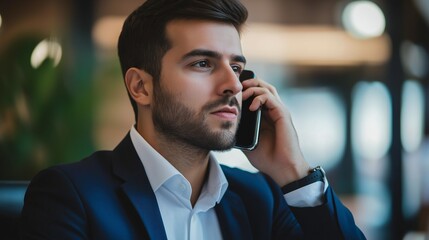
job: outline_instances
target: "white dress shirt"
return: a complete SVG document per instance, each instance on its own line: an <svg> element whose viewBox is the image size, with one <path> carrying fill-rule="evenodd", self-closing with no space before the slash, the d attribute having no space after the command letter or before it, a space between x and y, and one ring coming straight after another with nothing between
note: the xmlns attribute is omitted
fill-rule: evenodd
<svg viewBox="0 0 429 240"><path fill-rule="evenodd" d="M133 126L130 132L131 140L144 167L148 178L157 200L157 201L168 240L212 240L222 239L222 235L215 210L215 205L220 202L228 187L228 183L224 174L215 156L210 154L208 178L194 207L193 208L190 201L192 189L188 180L173 166L161 155L146 142ZM327 187L326 177L324 182L316 182L286 194L285 198L289 205L297 207L316 206L321 204L323 194Z"/></svg>

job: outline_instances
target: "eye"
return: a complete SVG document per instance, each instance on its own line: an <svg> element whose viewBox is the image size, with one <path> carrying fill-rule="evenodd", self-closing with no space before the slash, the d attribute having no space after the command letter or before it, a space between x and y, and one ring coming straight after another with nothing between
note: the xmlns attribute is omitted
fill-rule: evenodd
<svg viewBox="0 0 429 240"><path fill-rule="evenodd" d="M210 61L204 60L200 61L199 61L192 64L193 67L203 68L207 68L211 67L210 63L208 62Z"/></svg>
<svg viewBox="0 0 429 240"><path fill-rule="evenodd" d="M242 70L242 67L239 65L231 65L231 67L235 73L239 74L237 75L241 74Z"/></svg>

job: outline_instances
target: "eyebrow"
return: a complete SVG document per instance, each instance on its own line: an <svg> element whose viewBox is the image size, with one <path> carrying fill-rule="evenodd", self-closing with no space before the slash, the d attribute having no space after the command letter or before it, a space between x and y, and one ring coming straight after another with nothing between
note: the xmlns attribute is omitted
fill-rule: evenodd
<svg viewBox="0 0 429 240"><path fill-rule="evenodd" d="M195 49L185 54L182 58L182 60L185 60L191 57L198 56L204 56L219 59L221 58L221 54L218 52L210 50L202 49ZM246 64L247 61L245 57L241 55L233 55L231 59L232 61L239 62Z"/></svg>

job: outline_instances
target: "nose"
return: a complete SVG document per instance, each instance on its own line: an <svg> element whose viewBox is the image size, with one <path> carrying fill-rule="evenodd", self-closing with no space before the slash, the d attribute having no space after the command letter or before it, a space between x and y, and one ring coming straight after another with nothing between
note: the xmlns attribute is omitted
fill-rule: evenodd
<svg viewBox="0 0 429 240"><path fill-rule="evenodd" d="M243 88L241 83L239 80L239 76L229 65L222 70L222 73L220 77L221 83L219 89L219 95L227 95L225 94L235 95L241 92Z"/></svg>

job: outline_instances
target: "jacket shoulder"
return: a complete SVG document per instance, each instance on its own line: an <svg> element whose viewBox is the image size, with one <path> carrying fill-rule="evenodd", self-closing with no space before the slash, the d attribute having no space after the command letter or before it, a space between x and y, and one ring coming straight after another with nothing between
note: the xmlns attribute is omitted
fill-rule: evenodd
<svg viewBox="0 0 429 240"><path fill-rule="evenodd" d="M268 196L272 196L271 199L276 198L281 195L280 189L274 182L271 178L259 172L254 173L243 170L237 168L233 168L222 165L222 169L228 181L229 186L230 190L234 191L240 195L247 196L251 195L254 201L258 198L263 201L271 198Z"/></svg>
<svg viewBox="0 0 429 240"><path fill-rule="evenodd" d="M111 167L112 151L98 151L83 159L77 162L55 165L41 171L34 176L30 184L29 188L32 189L36 186L53 187L57 186L58 190L67 186L77 189L80 191L85 191L85 189L90 189L96 185L100 185L107 180L111 181Z"/></svg>
<svg viewBox="0 0 429 240"><path fill-rule="evenodd" d="M90 155L77 162L61 164L53 166L46 170L55 170L64 172L71 175L76 174L82 175L88 171L90 171L93 173L98 170L102 170L109 166L113 158L112 154L114 153L111 151L97 151Z"/></svg>

